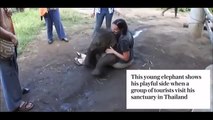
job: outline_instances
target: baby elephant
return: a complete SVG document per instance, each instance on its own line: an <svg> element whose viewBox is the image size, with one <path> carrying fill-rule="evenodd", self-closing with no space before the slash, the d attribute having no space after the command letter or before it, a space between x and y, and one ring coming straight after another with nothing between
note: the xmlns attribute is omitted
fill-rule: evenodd
<svg viewBox="0 0 213 120"><path fill-rule="evenodd" d="M84 63L86 67L94 68L93 72L92 70L92 75L96 76L100 76L103 75L104 69L104 67L114 64L116 61L116 56L112 54L106 54L105 51L107 48L114 47L116 45L117 41L115 36L112 32L105 29L99 29L94 35L91 43L87 51L87 55L85 59Z"/></svg>

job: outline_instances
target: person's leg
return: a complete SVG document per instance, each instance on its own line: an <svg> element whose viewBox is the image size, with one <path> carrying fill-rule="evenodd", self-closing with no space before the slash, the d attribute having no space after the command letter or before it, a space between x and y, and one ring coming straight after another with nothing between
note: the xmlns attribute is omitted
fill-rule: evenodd
<svg viewBox="0 0 213 120"><path fill-rule="evenodd" d="M178 8L175 8L175 17L177 17Z"/></svg>
<svg viewBox="0 0 213 120"><path fill-rule="evenodd" d="M14 66L18 74L18 79L19 77L19 70L17 62L17 60L18 59L14 59L15 65L16 66ZM22 94L26 94L29 93L30 89L28 88L23 88L22 90ZM15 58L17 58L18 53L17 50L17 46L15 49Z"/></svg>
<svg viewBox="0 0 213 120"><path fill-rule="evenodd" d="M3 93L7 109L9 110L7 111L13 111L18 108L22 101L22 92L21 87L19 81L17 67L17 63L13 60L6 61L4 60L0 60L0 76L2 88Z"/></svg>
<svg viewBox="0 0 213 120"><path fill-rule="evenodd" d="M63 25L61 21L60 12L59 14L59 9L55 10L51 10L52 14L53 22L56 29L56 31L60 40L63 40L65 37L66 39L66 37Z"/></svg>
<svg viewBox="0 0 213 120"><path fill-rule="evenodd" d="M89 68L94 68L97 62L96 59L96 51L92 50L90 50L90 47L87 51L86 57L84 61L84 65Z"/></svg>
<svg viewBox="0 0 213 120"><path fill-rule="evenodd" d="M96 19L95 28L93 33L93 37L97 31L101 28L104 18L105 14L96 13Z"/></svg>
<svg viewBox="0 0 213 120"><path fill-rule="evenodd" d="M53 35L52 30L53 32L53 26L52 15L51 14L53 13L49 12L46 16L45 14L45 18L44 16L47 28L48 42L50 45L53 41Z"/></svg>
<svg viewBox="0 0 213 120"><path fill-rule="evenodd" d="M164 13L170 9L172 8L168 8L166 9L162 12L162 16L164 16Z"/></svg>
<svg viewBox="0 0 213 120"><path fill-rule="evenodd" d="M103 75L105 67L107 66L111 66L117 62L117 57L115 55L111 54L104 54L98 61L95 68L92 72L92 75L96 76L100 76Z"/></svg>
<svg viewBox="0 0 213 120"><path fill-rule="evenodd" d="M113 13L109 14L110 13L106 14L106 26L107 30L111 30L111 20L112 22Z"/></svg>
<svg viewBox="0 0 213 120"><path fill-rule="evenodd" d="M0 59L0 79L2 87L3 94L8 111L12 112L15 111L27 111L33 108L33 104L28 102L24 102L22 99L22 91L21 86L19 80L19 73L17 61L17 48L13 57L11 60L4 60Z"/></svg>

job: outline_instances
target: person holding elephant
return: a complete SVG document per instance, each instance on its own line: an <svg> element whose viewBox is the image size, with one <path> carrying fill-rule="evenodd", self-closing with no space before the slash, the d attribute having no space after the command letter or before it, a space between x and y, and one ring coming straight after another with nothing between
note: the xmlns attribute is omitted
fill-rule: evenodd
<svg viewBox="0 0 213 120"><path fill-rule="evenodd" d="M106 65L107 66L112 66L113 68L120 69L126 68L132 64L133 63L134 53L133 54L134 39L132 33L128 30L128 26L125 20L123 19L116 19L112 24L111 31L100 29L94 37L92 42L91 42L90 46L87 51L87 55L84 62L84 65L88 67L94 67L93 72L92 70L92 75L97 76L102 76L105 72Z"/></svg>
<svg viewBox="0 0 213 120"><path fill-rule="evenodd" d="M133 49L134 43L134 39L132 33L128 31L128 27L126 21L122 19L118 19L114 21L112 25L112 29L113 33L117 36L117 45L114 50L111 46L108 50L107 48L106 53L109 54L113 54L117 57L118 61L117 63L113 64L113 67L116 68L125 68L132 64L134 56Z"/></svg>

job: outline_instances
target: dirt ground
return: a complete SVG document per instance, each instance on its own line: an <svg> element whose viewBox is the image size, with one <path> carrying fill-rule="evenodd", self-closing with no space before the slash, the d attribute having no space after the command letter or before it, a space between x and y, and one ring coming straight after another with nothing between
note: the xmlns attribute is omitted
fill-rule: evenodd
<svg viewBox="0 0 213 120"><path fill-rule="evenodd" d="M42 30L36 39L31 43L27 47L23 54L19 56L18 60L20 72L20 79L22 86L31 88L31 92L24 97L24 99L34 102L35 106L32 111L50 112L53 111L79 111L77 112L87 111L157 111L156 112L160 110L126 110L126 70L120 70L110 69L110 70L105 78L96 78L91 75L91 70L87 69L82 66L77 66L73 61L76 56L76 51L85 52L91 41L91 36L93 29L94 21L91 22L85 22L85 24L77 25L71 27L65 26L66 32L70 41L67 43L57 40L51 45L48 45L47 41L46 30ZM175 19L173 10L166 12L165 16L161 16L161 10L152 8L131 8L125 9L123 7L120 16L115 15L113 19L119 18L123 18L127 20L130 31L144 30L135 40L134 53L135 51L135 63L127 69L205 69L208 65L213 64L213 57L212 55L213 49L207 37L207 33L205 31L202 38L196 40L191 37L187 28L183 28L183 23L187 23L187 13L178 13L179 18ZM74 9L81 12L90 13L90 9ZM181 110L185 112L189 110ZM102 25L105 26L105 21Z"/></svg>

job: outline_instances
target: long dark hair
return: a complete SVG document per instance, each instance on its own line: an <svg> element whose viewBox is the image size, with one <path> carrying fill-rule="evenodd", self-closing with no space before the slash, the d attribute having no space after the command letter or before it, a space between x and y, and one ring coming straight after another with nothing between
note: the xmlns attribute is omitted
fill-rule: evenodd
<svg viewBox="0 0 213 120"><path fill-rule="evenodd" d="M119 29L120 29L122 34L125 35L127 34L128 28L126 21L123 19L115 19L117 20L113 21L113 24L117 25Z"/></svg>

